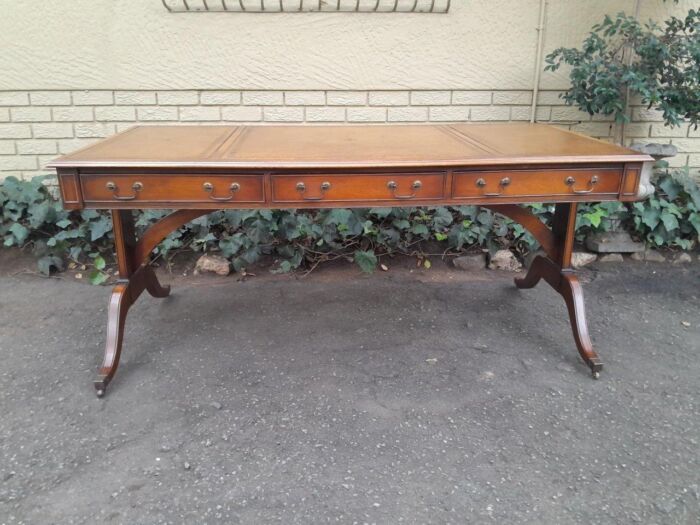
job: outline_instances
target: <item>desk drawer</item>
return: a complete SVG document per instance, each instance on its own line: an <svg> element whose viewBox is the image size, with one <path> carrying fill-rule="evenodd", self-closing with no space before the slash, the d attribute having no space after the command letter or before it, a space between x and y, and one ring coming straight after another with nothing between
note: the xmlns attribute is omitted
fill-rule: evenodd
<svg viewBox="0 0 700 525"><path fill-rule="evenodd" d="M81 174L81 184L85 203L93 203L136 202L140 203L217 202L264 202L263 175L209 175L205 174L191 175L169 174L120 174L98 175Z"/></svg>
<svg viewBox="0 0 700 525"><path fill-rule="evenodd" d="M445 173L438 173L388 174L308 175L272 175L272 196L273 202L281 203L332 202L388 201L402 201L440 199L445 196Z"/></svg>
<svg viewBox="0 0 700 525"><path fill-rule="evenodd" d="M537 197L603 195L615 195L619 194L622 177L622 170L618 168L597 168L593 169L569 169L480 171L454 172L452 194L454 199L471 199L521 197Z"/></svg>

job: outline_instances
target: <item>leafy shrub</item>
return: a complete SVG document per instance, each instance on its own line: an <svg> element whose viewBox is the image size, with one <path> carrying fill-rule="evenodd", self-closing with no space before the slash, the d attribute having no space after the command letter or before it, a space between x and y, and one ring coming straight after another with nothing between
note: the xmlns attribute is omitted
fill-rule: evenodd
<svg viewBox="0 0 700 525"><path fill-rule="evenodd" d="M571 86L563 95L565 102L591 114L614 115L617 122L629 121L627 106L628 94L637 94L648 107L658 107L667 125L674 126L688 122L696 128L700 120L700 10L691 9L685 18L672 17L665 21L662 27L652 22L642 24L635 18L620 12L615 18L606 15L603 21L593 27L580 48L558 48L546 57L546 70L554 71L564 64L571 66L570 73Z"/></svg>
<svg viewBox="0 0 700 525"><path fill-rule="evenodd" d="M231 260L235 269L240 272L266 257L274 261L271 268L272 272L288 272L301 267L312 269L322 262L343 258L354 261L363 271L370 272L376 268L382 256L397 254L414 255L429 264L428 255L458 252L471 248L510 249L523 256L537 247L535 240L522 226L485 208L474 206L455 207L306 210L228 210L216 211L195 220L169 235L157 249L158 255L166 257L184 248L200 251L217 251ZM44 183L45 176L23 181L9 177L0 183L0 240L5 247L16 246L30 248L37 257L40 271L48 275L52 269L63 270L66 260L88 270L91 282L98 284L107 280L106 264L113 259L113 239L111 219L108 213L94 210L67 212ZM657 192L649 200L628 205L616 202L580 205L577 220L577 237L581 239L591 232L608 230L620 222L637 237L655 246L690 249L697 243L700 230L700 190L695 182L684 172L663 172L656 181ZM148 210L137 213L136 227L142 229L168 214L168 210ZM549 204L531 204L529 209L547 224L552 220L554 206Z"/></svg>

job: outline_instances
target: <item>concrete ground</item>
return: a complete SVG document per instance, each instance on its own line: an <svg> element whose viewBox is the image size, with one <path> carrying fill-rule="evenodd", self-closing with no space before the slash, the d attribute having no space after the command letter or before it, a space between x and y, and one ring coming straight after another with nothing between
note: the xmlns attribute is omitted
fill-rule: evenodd
<svg viewBox="0 0 700 525"><path fill-rule="evenodd" d="M174 295L163 301L144 296L129 314L122 366L104 399L96 400L90 383L101 359L109 288L86 286L69 277L48 280L26 275L0 276L0 524L184 523L547 523L700 523L700 265L679 266L629 262L622 265L600 265L582 273L592 336L606 367L600 380L594 381L576 354L562 299L542 283L535 290L517 291L509 276L496 272L462 273L448 268L410 271L404 268L364 278L353 268L322 269L306 278L264 276L242 281L204 276L175 279Z"/></svg>

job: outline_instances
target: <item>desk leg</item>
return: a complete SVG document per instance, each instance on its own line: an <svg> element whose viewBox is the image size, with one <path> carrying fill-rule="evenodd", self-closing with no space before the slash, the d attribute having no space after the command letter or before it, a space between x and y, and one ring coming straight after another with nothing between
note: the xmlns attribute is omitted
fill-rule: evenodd
<svg viewBox="0 0 700 525"><path fill-rule="evenodd" d="M533 288L542 278L565 299L574 337L579 353L591 370L593 377L597 379L603 368L603 364L594 350L588 332L582 288L571 265L571 258L575 237L576 203L557 204L551 235L539 230L539 226L533 231L547 253L547 256L535 256L525 277L515 279L516 286L522 289ZM495 210L510 216L523 215L522 210L512 210L505 206L500 209L494 206Z"/></svg>
<svg viewBox="0 0 700 525"><path fill-rule="evenodd" d="M108 323L106 344L103 362L98 373L98 377L94 382L97 396L102 397L105 393L107 386L115 374L118 367L122 345L125 322L128 311L145 289L155 297L166 297L169 293L169 287L161 286L153 270L149 265L143 264L132 274L128 280L120 280L114 287L110 298L108 310Z"/></svg>
<svg viewBox="0 0 700 525"><path fill-rule="evenodd" d="M585 309L582 289L577 277L571 270L564 270L549 258L537 255L533 261L525 277L515 279L516 286L521 289L532 288L543 278L557 292L564 298L568 311L573 334L579 353L591 370L593 377L597 379L602 371L603 364L592 347L585 316Z"/></svg>
<svg viewBox="0 0 700 525"><path fill-rule="evenodd" d="M134 256L138 243L136 242L133 215L130 210L113 210L112 215L116 254L119 272L119 279L112 292L109 302L107 336L103 362L98 373L98 377L94 382L97 396L102 397L105 393L107 386L115 374L118 367L122 345L125 322L128 311L145 289L155 297L166 297L169 293L169 287L160 285L152 268L148 265L148 261L136 261Z"/></svg>
<svg viewBox="0 0 700 525"><path fill-rule="evenodd" d="M109 302L107 336L103 362L94 385L98 397L104 396L107 386L114 376L118 368L122 345L125 322L129 308L134 304L144 290L148 291L153 297L159 298L168 297L171 287L161 285L153 269L148 265L151 250L173 230L192 219L208 212L204 210L183 210L177 211L157 223L143 234L143 238L136 242L133 216L131 210L114 210L112 214L116 253L119 271L119 279L112 292Z"/></svg>

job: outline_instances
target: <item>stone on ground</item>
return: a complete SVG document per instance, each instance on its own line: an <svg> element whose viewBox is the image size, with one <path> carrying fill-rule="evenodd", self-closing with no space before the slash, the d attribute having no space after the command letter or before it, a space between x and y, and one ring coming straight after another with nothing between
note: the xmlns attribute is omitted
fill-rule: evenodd
<svg viewBox="0 0 700 525"><path fill-rule="evenodd" d="M635 253L631 255L632 259L640 261L655 262L665 262L665 258L659 251L653 250L648 249L643 252Z"/></svg>
<svg viewBox="0 0 700 525"><path fill-rule="evenodd" d="M674 264L687 264L692 263L692 258L690 254L683 252L678 255L673 261Z"/></svg>
<svg viewBox="0 0 700 525"><path fill-rule="evenodd" d="M600 253L630 253L643 252L645 248L645 243L635 242L627 232L601 232L587 236L585 243L587 249L593 252Z"/></svg>
<svg viewBox="0 0 700 525"><path fill-rule="evenodd" d="M472 254L468 254L464 255L458 257L453 260L453 265L458 269L467 271L480 270L484 269L486 265L485 259L485 255L482 253L476 253Z"/></svg>
<svg viewBox="0 0 700 525"><path fill-rule="evenodd" d="M572 254L571 263L574 268L580 268L592 263L597 260L597 255L592 253L584 252L573 252Z"/></svg>
<svg viewBox="0 0 700 525"><path fill-rule="evenodd" d="M522 268L521 264L512 252L508 250L498 250L491 258L489 265L489 269L493 269L509 271L518 271Z"/></svg>
<svg viewBox="0 0 700 525"><path fill-rule="evenodd" d="M195 273L208 272L212 272L224 276L229 275L230 271L230 262L225 258L220 256L204 254L198 259L195 268Z"/></svg>
<svg viewBox="0 0 700 525"><path fill-rule="evenodd" d="M610 253L608 254L603 255L599 258L599 262L606 263L620 263L624 261L622 254L618 253Z"/></svg>

